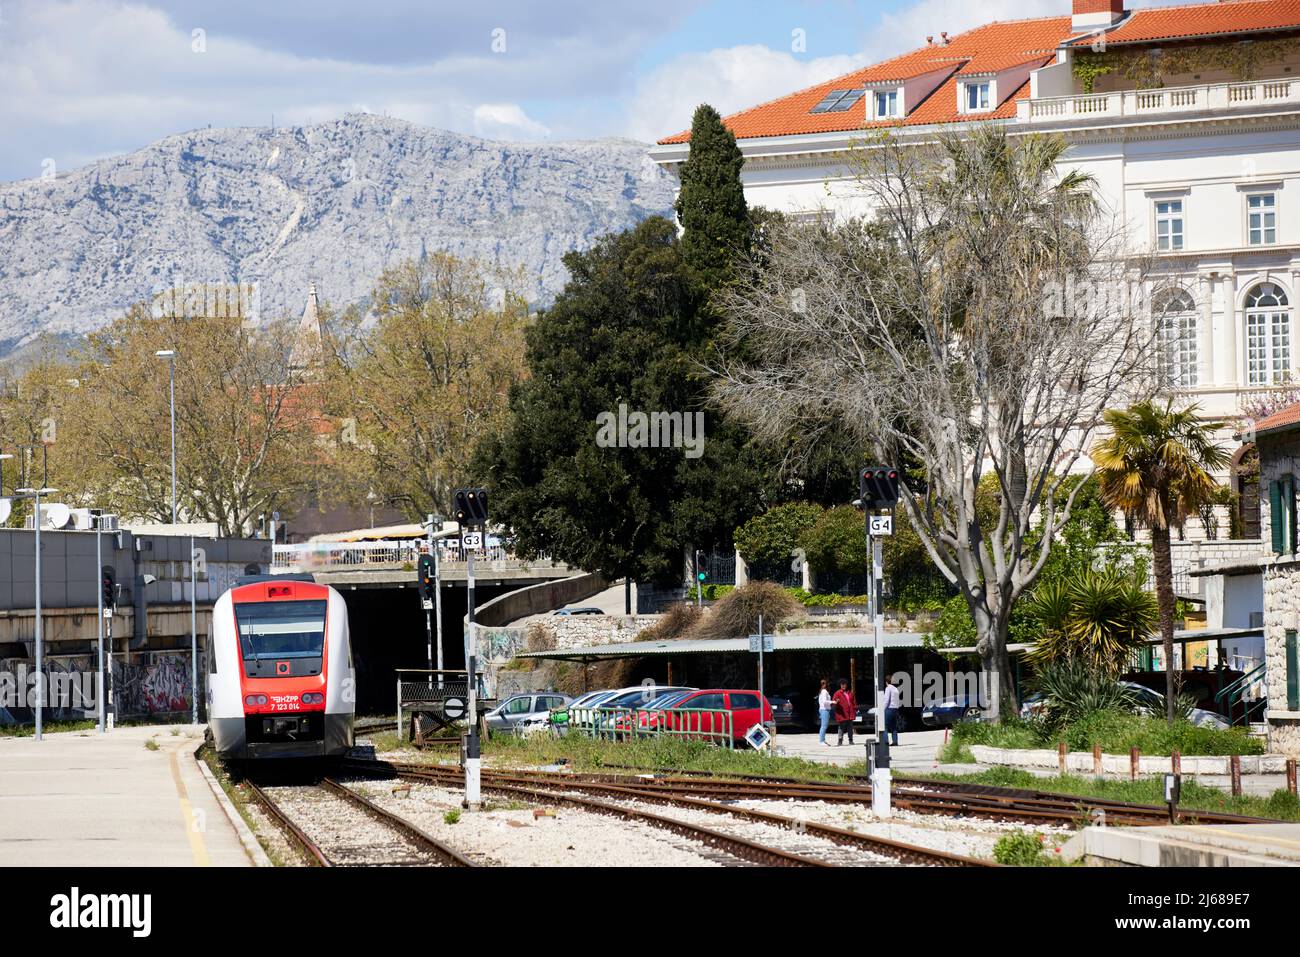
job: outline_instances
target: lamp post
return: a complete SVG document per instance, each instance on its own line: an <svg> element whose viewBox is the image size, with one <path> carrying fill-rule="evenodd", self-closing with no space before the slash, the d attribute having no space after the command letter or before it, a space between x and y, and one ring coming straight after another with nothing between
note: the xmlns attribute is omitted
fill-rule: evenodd
<svg viewBox="0 0 1300 957"><path fill-rule="evenodd" d="M175 365L176 351L171 349L157 350L154 356L167 359L169 364L170 425L171 447L171 522L174 526L177 521L177 489L176 466L176 433L175 410Z"/></svg>
<svg viewBox="0 0 1300 957"><path fill-rule="evenodd" d="M42 444L43 462L42 482L29 484L15 490L16 496L34 499L35 563L34 596L35 600L35 658L36 674L35 741L43 740L43 715L45 696L45 678L43 668L43 653L41 541L40 533L41 523L40 499L42 495L55 494L59 489L46 486L48 471L47 447ZM39 446L27 446L23 450L33 452Z"/></svg>

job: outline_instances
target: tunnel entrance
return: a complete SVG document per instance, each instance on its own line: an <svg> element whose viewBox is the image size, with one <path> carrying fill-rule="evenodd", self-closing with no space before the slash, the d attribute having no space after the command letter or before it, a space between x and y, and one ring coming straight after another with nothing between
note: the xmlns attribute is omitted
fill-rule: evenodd
<svg viewBox="0 0 1300 957"><path fill-rule="evenodd" d="M340 591L347 605L357 683L356 714L361 715L388 715L395 711L396 668L429 668L426 623L426 616L415 587L342 586ZM462 582L442 586L442 612L444 669L465 669L463 620L467 610L467 590ZM501 585L477 585L475 595L478 606L522 585L510 583ZM435 662L437 652L435 631Z"/></svg>

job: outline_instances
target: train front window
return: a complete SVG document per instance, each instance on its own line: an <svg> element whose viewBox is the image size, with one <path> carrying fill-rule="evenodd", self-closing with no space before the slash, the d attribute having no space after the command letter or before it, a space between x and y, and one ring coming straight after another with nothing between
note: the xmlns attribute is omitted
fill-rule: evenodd
<svg viewBox="0 0 1300 957"><path fill-rule="evenodd" d="M242 656L245 661L322 657L327 602L323 600L301 600L246 603L236 603L235 608Z"/></svg>

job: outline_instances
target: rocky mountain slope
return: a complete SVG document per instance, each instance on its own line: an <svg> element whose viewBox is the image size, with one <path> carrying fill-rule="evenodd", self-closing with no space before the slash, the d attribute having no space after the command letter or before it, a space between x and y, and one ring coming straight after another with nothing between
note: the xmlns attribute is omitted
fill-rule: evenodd
<svg viewBox="0 0 1300 957"><path fill-rule="evenodd" d="M599 235L625 228L652 214L670 214L675 182L647 158L645 145L624 139L540 144L490 141L364 113L305 127L208 129L172 136L142 149L52 178L0 184L0 354L21 348L43 333L69 339L104 324L130 305L172 285L196 283L255 283L261 315L300 314L309 282L316 281L321 298L340 307L364 299L383 267L436 249L524 270L532 300L545 304L565 282L562 254L589 246Z"/></svg>

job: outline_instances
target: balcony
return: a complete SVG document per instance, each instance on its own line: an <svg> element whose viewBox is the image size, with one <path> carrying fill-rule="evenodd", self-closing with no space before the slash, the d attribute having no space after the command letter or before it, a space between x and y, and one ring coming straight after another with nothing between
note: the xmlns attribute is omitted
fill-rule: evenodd
<svg viewBox="0 0 1300 957"><path fill-rule="evenodd" d="M1250 82L1208 84L1191 86L1037 98L1018 101L1018 120L1030 123L1052 123L1066 121L1175 117L1180 114L1252 112L1262 108L1283 107L1288 104L1300 104L1300 79L1270 79Z"/></svg>

